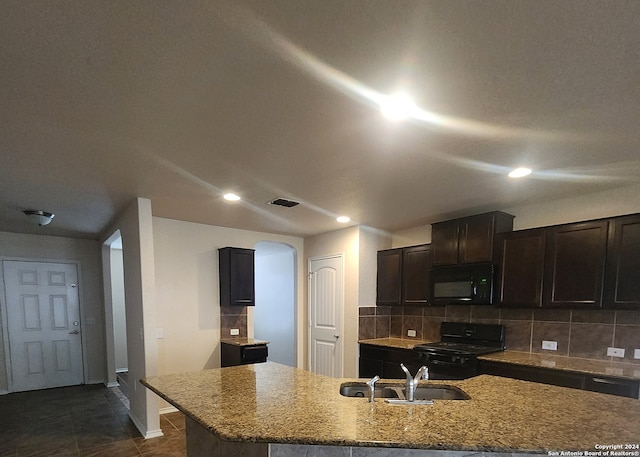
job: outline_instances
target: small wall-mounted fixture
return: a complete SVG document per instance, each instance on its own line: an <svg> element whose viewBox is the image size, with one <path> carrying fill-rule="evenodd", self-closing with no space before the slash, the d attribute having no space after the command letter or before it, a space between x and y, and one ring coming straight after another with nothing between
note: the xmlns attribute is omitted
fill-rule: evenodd
<svg viewBox="0 0 640 457"><path fill-rule="evenodd" d="M55 216L55 214L40 210L24 210L24 214L28 216L32 221L40 226L44 226L49 224Z"/></svg>

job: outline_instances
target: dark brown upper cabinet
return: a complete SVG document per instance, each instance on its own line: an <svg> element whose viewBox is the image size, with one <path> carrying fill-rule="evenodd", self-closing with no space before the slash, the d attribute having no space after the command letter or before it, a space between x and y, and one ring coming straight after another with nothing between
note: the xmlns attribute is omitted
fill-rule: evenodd
<svg viewBox="0 0 640 457"><path fill-rule="evenodd" d="M402 284L402 248L378 251L377 256L377 269L376 304L379 306L392 306L401 304Z"/></svg>
<svg viewBox="0 0 640 457"><path fill-rule="evenodd" d="M605 277L605 290L603 306L611 308L640 308L640 215L635 215L610 219L606 272Z"/></svg>
<svg viewBox="0 0 640 457"><path fill-rule="evenodd" d="M608 230L608 219L557 226L548 228L545 261L545 271L543 295L543 306L552 307L600 307L602 303L602 297Z"/></svg>
<svg viewBox="0 0 640 457"><path fill-rule="evenodd" d="M545 228L503 233L499 236L500 244L500 259L498 267L499 276L497 304L501 306L520 307L542 307L542 292L544 269L544 261L546 238Z"/></svg>
<svg viewBox="0 0 640 457"><path fill-rule="evenodd" d="M254 250L250 249L230 247L226 247L218 250L219 254L219 272L220 306L255 306L255 271Z"/></svg>
<svg viewBox="0 0 640 457"><path fill-rule="evenodd" d="M403 249L402 284L402 305L427 306L429 303L429 291L430 287L429 272L431 265L431 249L430 245L420 245Z"/></svg>
<svg viewBox="0 0 640 457"><path fill-rule="evenodd" d="M491 212L463 218L441 222L432 225L432 266L440 266L494 261L494 255L496 234L511 231L513 227L513 216L502 212Z"/></svg>
<svg viewBox="0 0 640 457"><path fill-rule="evenodd" d="M430 245L419 245L408 247L379 251L377 258L377 294L376 305L381 306L394 306L403 305L424 306L428 305L429 289L429 270L431 266L431 254Z"/></svg>

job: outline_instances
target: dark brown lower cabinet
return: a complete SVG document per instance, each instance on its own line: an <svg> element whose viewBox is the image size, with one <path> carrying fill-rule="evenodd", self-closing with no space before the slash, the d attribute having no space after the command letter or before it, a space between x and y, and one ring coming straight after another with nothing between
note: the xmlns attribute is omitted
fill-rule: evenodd
<svg viewBox="0 0 640 457"><path fill-rule="evenodd" d="M365 344L360 344L359 367L359 377L364 378L371 378L377 375L386 379L405 379L405 375L400 366L402 362L413 374L417 371L421 364L414 360L411 349L394 348Z"/></svg>
<svg viewBox="0 0 640 457"><path fill-rule="evenodd" d="M640 380L627 379L608 376L601 376L544 367L525 366L502 362L479 360L479 369L482 374L487 374L541 383L592 391L633 398L640 399Z"/></svg>
<svg viewBox="0 0 640 457"><path fill-rule="evenodd" d="M240 365L267 362L268 348L266 344L246 345L239 345L221 342L221 367L227 367Z"/></svg>

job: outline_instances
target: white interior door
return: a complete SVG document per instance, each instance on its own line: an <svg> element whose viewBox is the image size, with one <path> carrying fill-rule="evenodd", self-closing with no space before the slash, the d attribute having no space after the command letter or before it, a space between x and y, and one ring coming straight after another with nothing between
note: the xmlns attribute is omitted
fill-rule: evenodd
<svg viewBox="0 0 640 457"><path fill-rule="evenodd" d="M342 377L343 355L343 340L342 336L343 322L343 255L312 258L309 261L309 282L310 370L316 373L334 377Z"/></svg>
<svg viewBox="0 0 640 457"><path fill-rule="evenodd" d="M77 268L75 264L20 261L3 261L7 312L7 324L9 338L11 373L14 391L22 391L81 384L83 380L83 371L80 318L79 309Z"/></svg>

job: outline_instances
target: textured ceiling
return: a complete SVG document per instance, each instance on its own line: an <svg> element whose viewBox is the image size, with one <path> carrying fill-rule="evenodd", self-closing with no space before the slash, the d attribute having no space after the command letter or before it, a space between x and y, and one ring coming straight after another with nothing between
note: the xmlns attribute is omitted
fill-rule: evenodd
<svg viewBox="0 0 640 457"><path fill-rule="evenodd" d="M442 1L307 0L267 1L51 1L3 0L0 25L0 230L94 237L136 196L150 198L156 216L223 226L304 236L341 228L334 216L347 213L355 223L392 231L450 217L601 190L640 182L640 1L541 0ZM409 92L423 111L420 119L393 124L380 116L375 99L400 89ZM44 229L31 225L20 211L37 208L57 213L53 222ZM506 168L523 164L535 169L533 176L517 182L505 177ZM278 196L303 202L291 209L265 205ZM220 193L230 190L243 196L242 203L224 203Z"/></svg>

